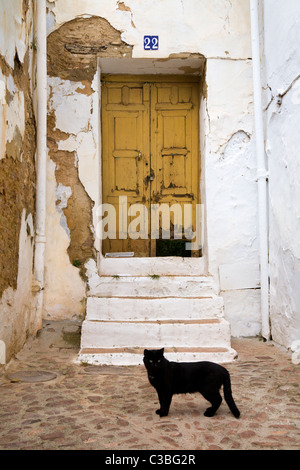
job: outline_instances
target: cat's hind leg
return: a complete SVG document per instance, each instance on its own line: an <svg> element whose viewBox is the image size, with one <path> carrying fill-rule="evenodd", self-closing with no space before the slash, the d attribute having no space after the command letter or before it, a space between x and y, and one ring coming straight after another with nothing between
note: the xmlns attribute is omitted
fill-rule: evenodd
<svg viewBox="0 0 300 470"><path fill-rule="evenodd" d="M204 411L204 416L209 417L213 417L216 412L220 406L222 401L222 397L218 391L213 392L209 391L205 391L201 390L201 393L206 400L210 402L212 406L206 409L205 413Z"/></svg>

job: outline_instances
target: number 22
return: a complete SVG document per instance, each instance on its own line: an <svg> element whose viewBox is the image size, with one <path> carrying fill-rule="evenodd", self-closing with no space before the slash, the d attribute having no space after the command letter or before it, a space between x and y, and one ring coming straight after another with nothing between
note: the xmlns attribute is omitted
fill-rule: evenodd
<svg viewBox="0 0 300 470"><path fill-rule="evenodd" d="M158 36L144 36L144 49L147 50L158 50Z"/></svg>

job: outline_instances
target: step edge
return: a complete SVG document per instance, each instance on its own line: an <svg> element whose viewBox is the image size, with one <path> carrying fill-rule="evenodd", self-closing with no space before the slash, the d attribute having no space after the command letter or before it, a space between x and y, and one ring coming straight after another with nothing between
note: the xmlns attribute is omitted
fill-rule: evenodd
<svg viewBox="0 0 300 470"><path fill-rule="evenodd" d="M222 300L221 296L216 295L198 296L188 296L172 295L150 296L152 295L145 296L141 296L137 294L135 295L88 295L86 299L101 299L101 300L105 299L109 300L113 299L117 299L144 300L153 300L170 299L174 299L179 300L177 299L189 300L187 299L196 300L214 300L218 299Z"/></svg>
<svg viewBox="0 0 300 470"><path fill-rule="evenodd" d="M135 354L143 354L145 349L154 349L146 346L144 347L125 347L117 348L119 347L113 348L82 348L79 353L80 355L87 354L111 354L115 353L120 354L126 353ZM165 354L172 353L223 353L232 351L232 348L220 347L205 347L201 348L197 347L198 348L176 347L165 347L164 350Z"/></svg>
<svg viewBox="0 0 300 470"><path fill-rule="evenodd" d="M223 323L224 317L214 318L192 319L166 319L162 320L158 319L153 320L149 320L141 319L143 320L135 319L131 320L125 319L127 320L103 319L99 320L93 319L87 319L83 322L94 323L99 323L122 324L219 324ZM224 321L228 323L227 320Z"/></svg>

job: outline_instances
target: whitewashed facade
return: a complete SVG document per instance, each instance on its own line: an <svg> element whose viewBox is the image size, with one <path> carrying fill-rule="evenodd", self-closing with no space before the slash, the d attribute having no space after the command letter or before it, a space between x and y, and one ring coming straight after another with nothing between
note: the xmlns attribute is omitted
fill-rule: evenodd
<svg viewBox="0 0 300 470"><path fill-rule="evenodd" d="M250 7L249 0L218 1L200 0L121 1L113 0L47 0L48 71L48 140L45 281L43 296L43 317L52 319L77 318L84 319L89 308L88 315L99 315L96 305L108 312L112 305L106 305L107 295L95 293L106 275L116 283L117 276L145 281L141 289L149 297L149 276L160 276L158 292L167 290L169 276L175 276L173 287L178 290L187 274L197 286L209 279L213 302L209 307L200 306L202 313L207 308L215 319L219 314L231 329L220 336L220 347L225 347L228 336L255 336L261 334L260 279L257 172L255 137ZM106 259L101 254L101 244L96 235L98 219L97 209L101 203L101 77L102 73L165 74L198 75L202 88L200 114L201 201L204 207L203 230L203 257L189 260L153 258L121 259ZM300 7L297 1L264 0L259 2L262 91L264 110L266 164L268 171L268 207L270 279L270 322L272 339L289 349L300 336L300 300L298 286L300 252L299 189L300 176L298 150L300 112L299 71ZM9 42L4 34L0 35L0 57L11 66L16 47L21 63L24 57L24 35L21 31L22 0L18 10L2 5L15 28L9 28L14 39ZM4 343L12 341L11 337L1 332L10 327L7 298L7 289L0 299L0 338ZM24 261L30 272L32 264L32 252L23 246L26 242L26 235L19 247L19 259ZM144 49L144 35L158 35L160 48L150 51ZM65 65L63 51L71 47L71 37L75 45L79 37L81 56L65 55L71 62ZM24 128L24 116L15 116L14 100L9 106L12 121ZM4 77L0 67L0 81L3 85L2 100L10 82L7 73ZM191 310L189 320L196 319L198 311L189 300L183 308ZM86 327L90 338L99 337L98 330L88 323ZM122 342L122 330L119 326L116 342L120 349L127 345ZM112 336L118 324L106 325L106 336ZM172 299L162 307L168 312L176 310ZM132 301L126 308L136 312L136 299L131 293ZM204 332L204 336L196 336L195 342L203 343L210 333ZM96 47L105 35L108 42L102 50ZM91 48L91 37L97 52L83 51L85 46ZM190 333L187 329L182 346L187 347ZM5 143L1 140L1 159L5 158ZM30 41L32 59L35 53L34 37ZM3 110L0 120L2 130L6 127ZM27 213L20 233L25 234L23 225L30 222ZM134 328L127 332L131 338L138 334ZM160 309L153 302L151 316ZM98 18L102 19L103 33L99 30ZM12 297L18 293L9 287ZM153 330L148 339L158 334ZM26 297L18 295L19 303ZM12 140L7 134L4 142ZM178 334L171 329L168 335ZM86 340L86 350L91 346ZM2 30L9 27L3 23Z"/></svg>

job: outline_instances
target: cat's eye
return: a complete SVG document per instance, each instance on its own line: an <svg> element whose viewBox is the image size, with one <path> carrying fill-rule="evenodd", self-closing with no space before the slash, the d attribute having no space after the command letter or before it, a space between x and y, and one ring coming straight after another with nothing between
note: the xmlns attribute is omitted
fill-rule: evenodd
<svg viewBox="0 0 300 470"><path fill-rule="evenodd" d="M153 360L149 360L149 363L153 363Z"/></svg>
<svg viewBox="0 0 300 470"><path fill-rule="evenodd" d="M157 363L160 363L161 361L161 359L159 359L158 358Z"/></svg>

